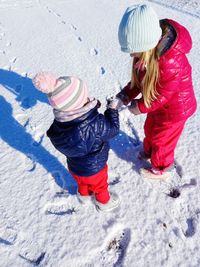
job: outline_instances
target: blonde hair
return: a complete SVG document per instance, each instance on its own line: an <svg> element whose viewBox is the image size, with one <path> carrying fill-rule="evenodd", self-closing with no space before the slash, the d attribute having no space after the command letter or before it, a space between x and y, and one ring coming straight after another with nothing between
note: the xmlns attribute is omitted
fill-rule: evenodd
<svg viewBox="0 0 200 267"><path fill-rule="evenodd" d="M134 66L134 59L133 62L132 71L131 84L131 88L133 89L135 85L140 88L142 88L142 92L145 106L148 107L151 105L152 101L156 99L158 95L158 93L156 89L156 85L158 81L159 73L158 58L157 49L156 48L149 50L140 54L139 61L139 68L141 67L145 67L145 75L142 81L142 87L138 79L137 71Z"/></svg>

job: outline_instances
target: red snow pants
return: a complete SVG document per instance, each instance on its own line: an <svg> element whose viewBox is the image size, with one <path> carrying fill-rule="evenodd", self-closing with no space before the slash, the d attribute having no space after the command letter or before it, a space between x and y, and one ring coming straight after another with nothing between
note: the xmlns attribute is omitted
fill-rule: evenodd
<svg viewBox="0 0 200 267"><path fill-rule="evenodd" d="M164 170L171 166L174 162L174 153L176 146L184 127L186 120L182 120L178 122L163 122L155 120L153 116L148 114L144 126L144 130L145 136L143 144L144 148L144 152L150 156L152 165L155 169Z"/></svg>
<svg viewBox="0 0 200 267"><path fill-rule="evenodd" d="M90 176L79 176L72 173L71 174L74 178L76 181L78 185L78 192L81 194L79 195L85 196L92 195L94 192L96 200L103 204L105 204L109 201L110 197L108 190L108 166L106 165L102 170L95 174Z"/></svg>

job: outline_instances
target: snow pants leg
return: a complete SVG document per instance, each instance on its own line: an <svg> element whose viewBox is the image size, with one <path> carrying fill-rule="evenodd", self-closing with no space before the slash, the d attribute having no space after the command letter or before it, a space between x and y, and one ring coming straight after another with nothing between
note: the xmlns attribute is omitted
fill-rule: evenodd
<svg viewBox="0 0 200 267"><path fill-rule="evenodd" d="M78 191L82 196L86 196L94 194L97 201L104 204L108 202L110 198L109 192L108 189L108 169L107 164L102 170L95 174L90 176L80 176L76 175L73 173L71 173L78 185Z"/></svg>
<svg viewBox="0 0 200 267"><path fill-rule="evenodd" d="M184 127L186 120L184 120L177 122L157 122L152 116L148 114L145 123L144 128L145 136L143 146L144 144L144 153L151 155L151 164L155 169L164 170L171 166L174 162L174 154L176 146Z"/></svg>

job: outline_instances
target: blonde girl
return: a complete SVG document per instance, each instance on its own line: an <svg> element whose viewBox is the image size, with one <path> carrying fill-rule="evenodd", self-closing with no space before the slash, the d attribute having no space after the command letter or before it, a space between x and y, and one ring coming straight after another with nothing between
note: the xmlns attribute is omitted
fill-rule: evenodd
<svg viewBox="0 0 200 267"><path fill-rule="evenodd" d="M141 159L151 158L151 168L141 170L143 177L153 179L164 179L171 176L174 165L174 153L176 146L184 127L186 121L195 111L197 105L192 85L191 68L186 55L190 50L192 46L192 41L188 30L183 26L177 22L170 19L159 20L155 12L151 6L144 4L140 4L127 9L123 16L119 26L119 41L122 51L128 53L133 57L132 74L131 81L118 93L114 102L118 106L131 104L128 107L129 111L135 115L146 113L147 115L144 127L144 131L145 135L143 143L143 150L139 155ZM141 94L140 98L136 97Z"/></svg>

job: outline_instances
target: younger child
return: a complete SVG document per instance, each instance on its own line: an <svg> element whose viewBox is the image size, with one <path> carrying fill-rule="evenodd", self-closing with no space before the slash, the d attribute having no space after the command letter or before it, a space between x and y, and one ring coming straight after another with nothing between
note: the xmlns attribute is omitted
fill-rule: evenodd
<svg viewBox="0 0 200 267"><path fill-rule="evenodd" d="M57 78L52 74L43 72L36 75L33 80L34 85L41 91L47 94L50 103L53 108L55 118L47 134L55 148L66 156L69 171L77 182L78 186L79 200L85 204L93 193L95 197L95 203L97 210L106 211L110 211L119 206L119 199L117 195L108 191L108 169L107 164L109 148L108 140L119 133L119 117L117 109L108 108L103 115L97 111L100 106L100 102L93 98L89 98L86 83L75 77L63 77Z"/></svg>

